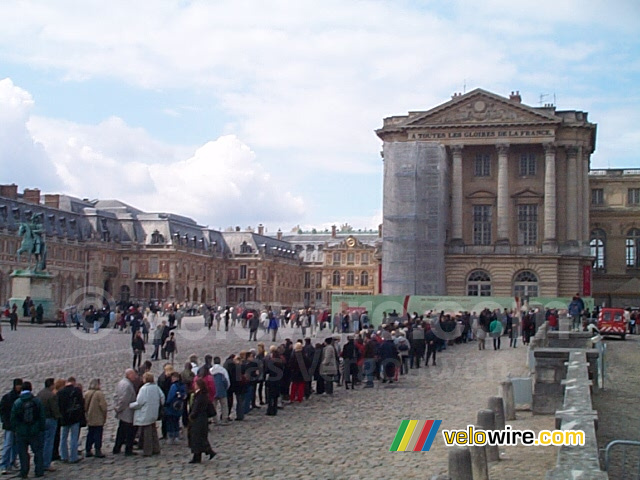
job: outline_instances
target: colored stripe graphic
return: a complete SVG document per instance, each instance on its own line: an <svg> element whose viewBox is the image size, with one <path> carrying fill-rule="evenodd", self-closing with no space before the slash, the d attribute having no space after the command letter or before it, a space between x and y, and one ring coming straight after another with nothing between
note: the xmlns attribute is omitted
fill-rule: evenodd
<svg viewBox="0 0 640 480"><path fill-rule="evenodd" d="M405 451L414 451L420 437L422 431L427 420L418 420L414 431Z"/></svg>
<svg viewBox="0 0 640 480"><path fill-rule="evenodd" d="M415 446L413 451L422 451L425 442L435 420L429 420L425 422L425 423L420 433L419 439Z"/></svg>
<svg viewBox="0 0 640 480"><path fill-rule="evenodd" d="M432 426L429 434L421 451L429 451L439 429L440 425L442 421L440 420L435 420Z"/></svg>
<svg viewBox="0 0 640 480"><path fill-rule="evenodd" d="M402 452L406 451L407 446L415 429L416 425L418 421L416 420L410 420L402 439L402 440L398 448L398 451L402 451Z"/></svg>
<svg viewBox="0 0 640 480"><path fill-rule="evenodd" d="M390 451L393 452L397 451L398 447L399 446L409 422L409 420L402 420L402 421L394 439L391 446Z"/></svg>

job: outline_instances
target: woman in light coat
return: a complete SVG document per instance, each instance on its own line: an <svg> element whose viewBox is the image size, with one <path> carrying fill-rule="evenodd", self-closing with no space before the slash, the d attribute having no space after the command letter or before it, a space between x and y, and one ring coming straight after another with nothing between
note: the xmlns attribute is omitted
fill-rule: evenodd
<svg viewBox="0 0 640 480"><path fill-rule="evenodd" d="M325 384L325 390L328 395L333 395L333 381L338 372L338 363L336 351L332 345L333 339L330 337L325 340L325 346L323 349L321 362L319 370L320 375L324 378Z"/></svg>
<svg viewBox="0 0 640 480"><path fill-rule="evenodd" d="M100 379L92 379L89 385L89 389L84 397L85 410L88 429L86 438L85 455L87 457L94 456L98 458L104 458L105 456L101 450L102 446L103 428L106 422L108 409L106 400L104 394L101 389ZM95 446L95 456L92 452L92 446Z"/></svg>
<svg viewBox="0 0 640 480"><path fill-rule="evenodd" d="M136 401L131 403L130 407L134 412L134 426L140 427L140 439L142 444L143 456L155 455L160 453L160 446L157 433L156 422L159 416L160 406L165 404L165 396L161 389L154 382L154 377L152 373L146 372L143 376L143 385L137 395Z"/></svg>

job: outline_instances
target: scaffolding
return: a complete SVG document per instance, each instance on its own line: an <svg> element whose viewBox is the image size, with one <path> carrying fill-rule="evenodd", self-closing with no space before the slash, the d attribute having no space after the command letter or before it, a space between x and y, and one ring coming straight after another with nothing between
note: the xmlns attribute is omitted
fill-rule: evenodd
<svg viewBox="0 0 640 480"><path fill-rule="evenodd" d="M445 268L445 245L449 220L449 172L445 146L432 142L384 142L383 238L382 285L384 295L446 295Z"/></svg>

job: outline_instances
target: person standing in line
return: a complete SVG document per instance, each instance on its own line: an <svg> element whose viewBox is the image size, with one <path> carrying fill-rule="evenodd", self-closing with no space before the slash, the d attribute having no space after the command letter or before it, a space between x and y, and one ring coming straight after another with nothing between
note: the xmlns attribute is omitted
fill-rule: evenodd
<svg viewBox="0 0 640 480"><path fill-rule="evenodd" d="M2 421L4 433L4 442L2 452L2 459L1 466L3 475L9 474L15 463L17 456L17 449L15 443L15 435L11 425L11 412L13 405L20 395L23 384L23 380L19 378L13 379L13 386L12 390L5 394L0 401L0 414Z"/></svg>
<svg viewBox="0 0 640 480"><path fill-rule="evenodd" d="M208 439L208 424L209 398L207 390L207 385L203 378L196 378L195 391L194 398L189 419L189 429L188 433L189 441L189 446L193 455L192 461L187 462L192 464L201 463L202 453L206 453L211 460L216 455L211 446Z"/></svg>
<svg viewBox="0 0 640 480"><path fill-rule="evenodd" d="M29 446L34 454L35 473L36 477L44 477L43 447L43 442L45 427L45 412L41 401L33 395L31 383L27 381L23 383L21 392L19 397L12 406L10 418L11 427L15 434L16 445L20 461L20 478L27 478L30 467L30 457L28 451Z"/></svg>
<svg viewBox="0 0 640 480"><path fill-rule="evenodd" d="M128 405L134 412L134 425L141 429L140 441L142 442L143 456L160 455L160 446L157 431L156 421L158 420L160 406L165 404L165 396L161 389L154 382L154 376L150 371L143 375L143 385L138 393L135 401Z"/></svg>
<svg viewBox="0 0 640 480"><path fill-rule="evenodd" d="M154 351L151 357L151 360L158 360L158 356L160 352L160 347L162 347L162 340L164 328L166 327L166 320L163 320L159 326L155 329L153 339Z"/></svg>
<svg viewBox="0 0 640 480"><path fill-rule="evenodd" d="M166 422L166 428L169 444L178 444L180 429L180 419L186 406L187 395L185 386L181 381L181 374L174 371L171 375L171 385L166 400L164 417Z"/></svg>
<svg viewBox="0 0 640 480"><path fill-rule="evenodd" d="M332 345L333 340L332 336L325 339L325 345L322 351L322 357L320 365L320 374L323 378L325 386L325 391L327 395L333 395L333 385L334 379L338 372L338 363L336 351Z"/></svg>
<svg viewBox="0 0 640 480"><path fill-rule="evenodd" d="M43 462L45 471L55 471L55 468L51 466L55 440L60 414L57 398L54 392L55 382L55 378L46 378L44 387L37 395L38 399L42 402L45 412L45 427L43 443Z"/></svg>
<svg viewBox="0 0 640 480"><path fill-rule="evenodd" d="M125 456L131 456L136 454L133 451L133 446L136 433L136 428L133 423L134 417L133 411L129 405L136 400L136 393L134 385L138 378L134 369L127 369L123 379L117 384L114 399L114 409L119 422L115 442L113 449L113 454L120 454L122 446L125 445Z"/></svg>
<svg viewBox="0 0 640 480"><path fill-rule="evenodd" d="M230 385L229 375L226 369L222 367L220 357L214 357L213 361L214 363L210 370L211 376L213 377L215 388L214 404L217 414L215 421L219 425L229 425L229 406L227 398Z"/></svg>
<svg viewBox="0 0 640 480"><path fill-rule="evenodd" d="M88 429L85 448L85 456L88 457L104 458L106 456L102 452L102 445L103 431L107 416L107 403L104 394L101 389L100 379L92 379L89 385L89 389L86 394L84 400L85 404L86 418ZM95 447L95 455L92 451L92 447Z"/></svg>
<svg viewBox="0 0 640 480"><path fill-rule="evenodd" d="M57 393L58 401L61 417L61 458L64 463L77 463L81 460L78 455L78 447L81 421L84 419L84 402L81 390L76 385L76 379L73 377L69 377L64 388Z"/></svg>
<svg viewBox="0 0 640 480"><path fill-rule="evenodd" d="M249 341L254 340L252 341L257 341L257 334L260 322L259 318L254 312L250 312L246 315L248 316L249 331L250 329Z"/></svg>

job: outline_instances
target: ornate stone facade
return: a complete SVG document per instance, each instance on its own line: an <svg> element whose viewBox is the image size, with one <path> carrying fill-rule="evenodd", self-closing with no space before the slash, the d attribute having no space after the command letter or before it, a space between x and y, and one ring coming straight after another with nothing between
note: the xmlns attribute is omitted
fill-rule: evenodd
<svg viewBox="0 0 640 480"><path fill-rule="evenodd" d="M203 303L223 305L257 301L273 305L325 307L330 304L332 286L329 265L324 263L324 252L342 248L341 243L347 242L343 278L345 283L351 269L360 269L354 275L354 284L339 291L375 293L379 260L375 255L375 242L380 239L374 234L333 235L313 234L302 243L303 236L292 235L286 238L280 232L275 236L266 235L263 228L219 232L198 224L190 218L172 214L143 212L119 201L83 200L64 195L45 195L43 200L38 189L28 189L19 194L17 185L0 185L0 301L5 302L11 297L10 273L15 269L25 267L26 257L18 264L15 253L20 244L17 228L20 222L27 220L37 213L42 213L48 249L48 270L53 276L53 294L55 307L62 307L79 301L87 287L102 289L115 301L145 301L154 300ZM351 265L348 260L353 252L358 263ZM366 271L367 283L362 287L362 271ZM309 256L310 247L317 253ZM368 265L362 264L368 255Z"/></svg>
<svg viewBox="0 0 640 480"><path fill-rule="evenodd" d="M443 271L429 271L429 275L444 275L447 283L438 291L416 291L407 293L462 295L570 296L577 292L586 293L590 285L589 216L589 197L588 176L590 157L595 148L596 125L588 122L586 113L579 111L559 111L549 105L540 108L523 105L517 91L506 98L478 89L463 95L454 95L451 100L430 110L385 119L383 127L375 132L384 141L385 171L394 170L394 175L385 175L385 195L412 173L396 168L425 143L444 147L442 168L433 168L431 175L445 179L445 187L440 190L442 197L449 198L448 209L442 220L446 222L447 234L444 243L433 242L431 251L444 246L445 254ZM385 199L384 225L396 221L397 211L390 219L386 212L394 209L395 201L404 201L403 207L411 211L413 199ZM409 152L397 148L398 143L409 145ZM387 257L393 258L384 251L383 272ZM420 253L416 253L416 264L421 264ZM417 225L416 229L419 233L424 225Z"/></svg>
<svg viewBox="0 0 640 480"><path fill-rule="evenodd" d="M593 258L593 287L596 304L623 307L632 306L640 308L640 169L610 169L608 170L592 170L589 174L591 199L590 212L590 238L591 254Z"/></svg>

